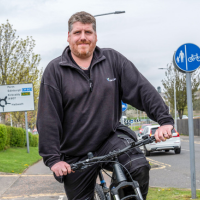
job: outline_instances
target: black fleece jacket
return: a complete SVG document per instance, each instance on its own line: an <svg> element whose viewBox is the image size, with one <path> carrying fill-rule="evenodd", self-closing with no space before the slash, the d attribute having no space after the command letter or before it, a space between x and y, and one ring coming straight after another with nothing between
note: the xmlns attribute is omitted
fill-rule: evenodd
<svg viewBox="0 0 200 200"><path fill-rule="evenodd" d="M90 70L90 78L77 66L71 60L69 56L69 46L64 51L61 57L55 59L49 63L44 72L41 82L38 110L37 123L37 127L39 134L39 154L43 157L45 164L51 168L56 163L60 161L60 155L63 153L69 156L79 156L86 155L88 152L97 150L108 137L112 133L116 131L122 113L121 100L131 105L140 110L145 111L152 120L157 121L160 125L169 124L173 125L173 118L168 113L168 108L165 104L160 96L155 89L128 59L113 49L101 49L96 46L93 56L93 61Z"/></svg>

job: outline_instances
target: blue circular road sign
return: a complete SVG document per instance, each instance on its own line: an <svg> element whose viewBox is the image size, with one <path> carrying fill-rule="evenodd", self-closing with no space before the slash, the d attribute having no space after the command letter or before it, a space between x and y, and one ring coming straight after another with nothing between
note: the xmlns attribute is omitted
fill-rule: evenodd
<svg viewBox="0 0 200 200"><path fill-rule="evenodd" d="M200 65L200 49L197 45L189 43L187 43L182 45L181 45L177 50L174 55L173 61L175 65L175 67L179 70L183 72L192 72L196 70Z"/></svg>
<svg viewBox="0 0 200 200"><path fill-rule="evenodd" d="M123 112L127 109L128 105L127 104L122 102L122 112Z"/></svg>

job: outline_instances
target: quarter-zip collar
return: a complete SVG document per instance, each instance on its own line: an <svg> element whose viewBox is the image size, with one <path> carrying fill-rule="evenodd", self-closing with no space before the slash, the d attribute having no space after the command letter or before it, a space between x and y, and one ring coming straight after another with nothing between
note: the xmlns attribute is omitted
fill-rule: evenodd
<svg viewBox="0 0 200 200"><path fill-rule="evenodd" d="M98 63L106 59L106 58L103 54L101 49L100 48L96 46L95 50L93 54L93 62L90 68L90 78L87 76L86 75L79 67L74 64L69 56L70 47L68 45L64 50L61 57L61 62L58 64L61 66L68 66L76 69L78 72L79 73L89 82L90 92L92 92L93 88L92 71L93 66Z"/></svg>
<svg viewBox="0 0 200 200"><path fill-rule="evenodd" d="M70 47L68 45L64 50L61 57L61 62L59 64L62 66L69 66L80 70L81 71L83 71L78 68L78 67L74 65L74 64L71 60L69 56ZM103 54L101 49L100 48L96 46L96 47L93 54L94 60L90 68L90 72L92 68L92 67L99 62L106 59L106 58Z"/></svg>

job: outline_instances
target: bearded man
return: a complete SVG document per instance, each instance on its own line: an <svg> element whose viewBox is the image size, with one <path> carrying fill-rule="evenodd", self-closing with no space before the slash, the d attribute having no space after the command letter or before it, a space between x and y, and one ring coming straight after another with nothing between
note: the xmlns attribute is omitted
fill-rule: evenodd
<svg viewBox="0 0 200 200"><path fill-rule="evenodd" d="M126 134L130 133L129 128L120 124L120 120L122 113L121 101L129 104L140 110L145 111L151 119L158 122L161 126L155 134L157 142L163 141L167 138L172 137L171 132L174 123L167 107L160 96L155 89L127 58L111 48L99 48L97 45L96 20L91 14L84 12L78 12L71 16L68 22L68 38L69 46L66 47L61 56L51 61L46 68L42 78L40 92L38 109L37 126L39 134L39 152L43 159L45 164L58 176L64 176L64 185L67 196L69 200L92 200L94 196L94 188L98 172L100 169L98 165L95 165L82 172L71 173L71 169L70 164L87 158L87 153L92 151L95 156L99 156L107 154L111 151L124 148L127 144L125 139L118 137L121 133ZM148 192L149 178L149 171L150 167L148 162L139 148L135 148L127 155L123 155L119 157L119 162L127 167L134 180L138 181L144 200ZM110 169L110 165L103 165L106 169ZM137 140L134 132L132 139Z"/></svg>

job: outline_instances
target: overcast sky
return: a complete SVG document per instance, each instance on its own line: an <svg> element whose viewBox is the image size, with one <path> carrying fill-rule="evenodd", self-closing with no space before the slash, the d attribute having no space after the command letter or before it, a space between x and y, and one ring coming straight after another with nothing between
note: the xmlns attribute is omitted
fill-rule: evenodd
<svg viewBox="0 0 200 200"><path fill-rule="evenodd" d="M156 88L160 85L163 91L161 81L165 76L164 70L159 70L158 67L164 67L172 61L173 54L179 46L185 43L193 43L200 46L200 14L198 14L200 9L200 0L107 0L16 0L0 0L0 24L6 23L7 18L17 31L17 35L24 39L28 36L32 36L36 41L36 46L33 53L40 54L42 59L39 67L45 68L50 61L61 54L63 50L67 45L68 20L73 13L80 11L85 11L95 15L104 13L108 13L116 11L125 11L125 14L101 16L96 18L97 22L97 34L98 40L97 45L100 47L107 47L115 49L124 55L135 64L138 69Z"/></svg>

